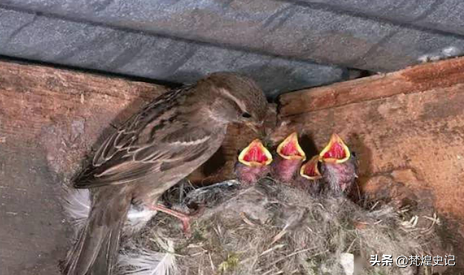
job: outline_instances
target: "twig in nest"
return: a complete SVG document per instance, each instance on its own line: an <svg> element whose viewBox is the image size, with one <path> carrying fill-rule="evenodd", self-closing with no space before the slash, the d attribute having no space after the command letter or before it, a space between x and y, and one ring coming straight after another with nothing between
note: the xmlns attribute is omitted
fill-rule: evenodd
<svg viewBox="0 0 464 275"><path fill-rule="evenodd" d="M315 249L313 248L306 248L308 249L304 249L296 251L278 259L273 262L265 267L266 268L268 268L276 264L277 263L300 253L306 252ZM323 252L312 255L315 256L316 256L323 253L325 252ZM325 251L326 252L329 252L327 251L329 250Z"/></svg>
<svg viewBox="0 0 464 275"><path fill-rule="evenodd" d="M436 214L437 213L433 213L433 217L423 216L423 218L427 219L433 222L432 223L428 228L422 230L421 233L424 234L428 235L433 233L435 225L440 225L440 220Z"/></svg>
<svg viewBox="0 0 464 275"><path fill-rule="evenodd" d="M370 209L372 212L374 210L376 206L380 203L378 200L377 203L376 201Z"/></svg>
<svg viewBox="0 0 464 275"><path fill-rule="evenodd" d="M261 253L260 256L263 256L277 249L279 249L286 246L282 244L278 244L280 245L277 245Z"/></svg>
<svg viewBox="0 0 464 275"><path fill-rule="evenodd" d="M432 223L433 221L432 226L436 224L439 225L440 225L440 220L436 213L434 211L433 216L434 217L422 216L425 218L432 221Z"/></svg>
<svg viewBox="0 0 464 275"><path fill-rule="evenodd" d="M416 216L414 216L408 221L406 221L402 222L402 226L408 229L412 229L416 227L419 217L415 215Z"/></svg>
<svg viewBox="0 0 464 275"><path fill-rule="evenodd" d="M247 218L245 213L244 212L240 212L240 215L243 221L247 224L251 226L255 226L257 225L252 222Z"/></svg>
<svg viewBox="0 0 464 275"><path fill-rule="evenodd" d="M211 255L208 251L208 255L210 262L213 273L215 271L215 267L213 262L212 259Z"/></svg>
<svg viewBox="0 0 464 275"><path fill-rule="evenodd" d="M270 270L266 272L261 275L269 275L267 274L276 275L283 274L283 271L281 270L276 273L271 274L272 271L273 273L273 270Z"/></svg>
<svg viewBox="0 0 464 275"><path fill-rule="evenodd" d="M358 239L358 237L356 237L351 243L347 250L346 249L346 253L349 253L351 249L354 244Z"/></svg>
<svg viewBox="0 0 464 275"><path fill-rule="evenodd" d="M279 241L287 232L286 229L286 227L276 235L273 239L271 243L272 246L275 242Z"/></svg>

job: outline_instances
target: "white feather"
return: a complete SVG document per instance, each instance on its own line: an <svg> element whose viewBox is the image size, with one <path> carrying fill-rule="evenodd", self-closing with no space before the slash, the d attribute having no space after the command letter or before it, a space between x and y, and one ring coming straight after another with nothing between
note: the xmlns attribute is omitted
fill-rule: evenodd
<svg viewBox="0 0 464 275"><path fill-rule="evenodd" d="M125 275L172 275L177 274L176 258L174 252L174 244L172 240L162 240L158 237L156 241L159 246L167 252L160 252L152 251L142 247L134 246L132 247L130 252L120 254L118 261L120 274Z"/></svg>
<svg viewBox="0 0 464 275"><path fill-rule="evenodd" d="M124 231L127 235L127 233L132 234L137 232L141 230L152 218L157 212L148 208L144 208L140 210L132 206L131 207L128 213L127 220L124 226Z"/></svg>
<svg viewBox="0 0 464 275"><path fill-rule="evenodd" d="M89 193L89 191L85 189L77 189L73 190L69 188L65 188L64 191L63 206L67 215L69 219L73 224L76 232L80 230L83 226L90 212L90 207L91 203Z"/></svg>
<svg viewBox="0 0 464 275"><path fill-rule="evenodd" d="M82 228L90 212L91 204L90 194L88 189L77 189L65 188L63 203L65 211L77 232ZM124 233L128 234L132 234L137 232L145 226L157 212L147 208L139 209L131 205L124 228Z"/></svg>

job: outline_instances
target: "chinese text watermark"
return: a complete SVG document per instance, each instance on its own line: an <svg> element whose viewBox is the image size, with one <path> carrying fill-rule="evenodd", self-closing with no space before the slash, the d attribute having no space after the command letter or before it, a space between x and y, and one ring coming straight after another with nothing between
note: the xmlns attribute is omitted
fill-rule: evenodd
<svg viewBox="0 0 464 275"><path fill-rule="evenodd" d="M412 255L410 256L399 256L395 259L392 255L388 255L384 254L379 257L379 255L371 255L370 262L371 266L391 266L395 265L401 268L404 268L410 266L455 266L456 264L454 255L436 256L425 255L425 256Z"/></svg>

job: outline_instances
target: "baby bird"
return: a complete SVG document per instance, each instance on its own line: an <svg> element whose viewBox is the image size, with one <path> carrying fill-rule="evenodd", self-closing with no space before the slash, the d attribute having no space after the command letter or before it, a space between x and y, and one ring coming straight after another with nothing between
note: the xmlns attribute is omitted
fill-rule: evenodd
<svg viewBox="0 0 464 275"><path fill-rule="evenodd" d="M327 186L331 193L338 195L349 193L354 184L357 177L356 170L357 172L357 160L348 147L344 142L337 134L333 134L328 144L319 154L320 161L322 162L321 169L322 176L327 185Z"/></svg>
<svg viewBox="0 0 464 275"><path fill-rule="evenodd" d="M259 139L255 139L244 149L239 153L238 161L235 166L235 174L240 183L247 185L254 184L260 179L266 176L270 171L269 165L273 159L271 154L268 150L262 143Z"/></svg>
<svg viewBox="0 0 464 275"><path fill-rule="evenodd" d="M317 154L316 156L312 157L309 161L302 165L299 171L299 177L295 181L295 186L298 188L306 191L312 195L317 195L321 192L322 186L322 175L319 168L319 166L322 164L319 162L320 158Z"/></svg>
<svg viewBox="0 0 464 275"><path fill-rule="evenodd" d="M305 153L300 146L298 140L298 134L294 132L278 145L277 150L277 154L276 158L274 162L271 166L271 171L272 177L282 183L291 185L296 176L301 165L303 161L305 161L306 157Z"/></svg>

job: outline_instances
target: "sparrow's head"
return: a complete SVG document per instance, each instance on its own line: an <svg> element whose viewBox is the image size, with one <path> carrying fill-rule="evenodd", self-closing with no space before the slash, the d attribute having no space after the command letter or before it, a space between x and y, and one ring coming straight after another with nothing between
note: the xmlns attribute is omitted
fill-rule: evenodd
<svg viewBox="0 0 464 275"><path fill-rule="evenodd" d="M303 161L307 158L306 157L305 153L300 146L298 140L298 135L295 131L294 133L290 134L287 138L278 145L277 150L277 154L283 158L283 159L292 160L299 160Z"/></svg>
<svg viewBox="0 0 464 275"><path fill-rule="evenodd" d="M340 137L336 134L332 134L329 142L324 149L320 152L319 156L321 161L326 163L330 163L339 164L344 163L350 159L351 153L348 147Z"/></svg>
<svg viewBox="0 0 464 275"><path fill-rule="evenodd" d="M217 119L226 122L239 122L244 123L253 129L257 129L262 127L268 107L266 98L263 92L255 82L250 78L233 73L222 72L210 74L205 80L205 82L212 84L217 96L217 100L212 104L213 112L217 117Z"/></svg>
<svg viewBox="0 0 464 275"><path fill-rule="evenodd" d="M321 178L322 178L322 174L320 172L319 168L319 164L320 156L316 155L303 165L301 166L300 171L300 175L305 178L311 180L317 180Z"/></svg>
<svg viewBox="0 0 464 275"><path fill-rule="evenodd" d="M255 139L244 149L239 153L238 161L242 164L249 167L263 167L269 165L273 159L271 154L268 150L262 143L259 139Z"/></svg>

